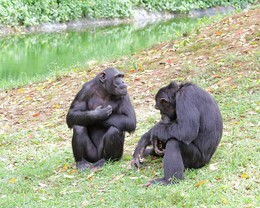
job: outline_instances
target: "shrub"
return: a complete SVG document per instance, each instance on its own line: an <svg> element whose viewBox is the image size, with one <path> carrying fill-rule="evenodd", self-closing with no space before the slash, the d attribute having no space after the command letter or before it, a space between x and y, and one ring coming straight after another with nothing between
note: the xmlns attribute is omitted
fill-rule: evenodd
<svg viewBox="0 0 260 208"><path fill-rule="evenodd" d="M9 25L35 25L47 22L63 22L78 19L83 17L96 18L119 18L130 17L132 14L133 8L140 6L152 11L156 11L185 12L193 9L206 8L216 6L225 6L232 5L236 7L241 7L247 4L257 2L257 0L0 0L0 24Z"/></svg>

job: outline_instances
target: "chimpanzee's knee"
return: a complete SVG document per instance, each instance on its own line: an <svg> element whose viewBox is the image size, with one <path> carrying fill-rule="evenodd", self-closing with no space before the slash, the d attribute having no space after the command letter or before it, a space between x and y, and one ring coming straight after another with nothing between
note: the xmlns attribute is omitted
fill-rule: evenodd
<svg viewBox="0 0 260 208"><path fill-rule="evenodd" d="M111 159L112 160L118 160L122 158L123 152L124 140L125 136L123 132L119 131L120 130L114 127L110 127L104 137L104 151L103 149L104 158L107 160Z"/></svg>

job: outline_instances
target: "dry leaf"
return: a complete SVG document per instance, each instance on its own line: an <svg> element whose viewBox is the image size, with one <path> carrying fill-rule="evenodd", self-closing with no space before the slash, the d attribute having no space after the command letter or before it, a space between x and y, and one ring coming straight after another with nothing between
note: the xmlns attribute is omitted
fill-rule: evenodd
<svg viewBox="0 0 260 208"><path fill-rule="evenodd" d="M64 174L64 178L66 178L70 179L74 178L74 175L72 175Z"/></svg>
<svg viewBox="0 0 260 208"><path fill-rule="evenodd" d="M208 180L204 180L199 182L194 186L197 187L198 187L208 182Z"/></svg>
<svg viewBox="0 0 260 208"><path fill-rule="evenodd" d="M139 177L129 177L129 179L135 180L139 179Z"/></svg>
<svg viewBox="0 0 260 208"><path fill-rule="evenodd" d="M22 93L26 90L24 88L20 88L19 90L18 88L18 93Z"/></svg>
<svg viewBox="0 0 260 208"><path fill-rule="evenodd" d="M217 85L221 86L224 82L228 82L233 78L230 77L226 77L228 78L223 79L216 83L216 85Z"/></svg>
<svg viewBox="0 0 260 208"><path fill-rule="evenodd" d="M217 74L214 74L213 77L216 78L221 78L221 76Z"/></svg>
<svg viewBox="0 0 260 208"><path fill-rule="evenodd" d="M225 198L221 198L223 204L229 204L229 201Z"/></svg>
<svg viewBox="0 0 260 208"><path fill-rule="evenodd" d="M12 178L8 181L11 183L16 183L17 179L16 178Z"/></svg>
<svg viewBox="0 0 260 208"><path fill-rule="evenodd" d="M54 108L58 109L56 108L61 108L61 105L57 104L56 104L52 107Z"/></svg>
<svg viewBox="0 0 260 208"><path fill-rule="evenodd" d="M33 114L33 117L38 117L40 114L40 112Z"/></svg>
<svg viewBox="0 0 260 208"><path fill-rule="evenodd" d="M214 164L210 164L209 167L210 170L214 171L218 169L218 163L212 163Z"/></svg>
<svg viewBox="0 0 260 208"><path fill-rule="evenodd" d="M40 183L39 182L39 186L42 188L46 188L48 186L46 184Z"/></svg>
<svg viewBox="0 0 260 208"><path fill-rule="evenodd" d="M32 139L34 137L33 134L29 134L28 137L30 139Z"/></svg>
<svg viewBox="0 0 260 208"><path fill-rule="evenodd" d="M241 173L241 178L245 179L249 179L250 177L248 174L244 173L242 175Z"/></svg>
<svg viewBox="0 0 260 208"><path fill-rule="evenodd" d="M89 180L94 176L95 172L93 172L87 176L87 180Z"/></svg>

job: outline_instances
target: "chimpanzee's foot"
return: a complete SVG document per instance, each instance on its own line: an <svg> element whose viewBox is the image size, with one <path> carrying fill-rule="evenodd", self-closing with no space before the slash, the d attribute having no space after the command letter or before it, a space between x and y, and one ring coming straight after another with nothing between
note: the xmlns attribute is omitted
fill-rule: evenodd
<svg viewBox="0 0 260 208"><path fill-rule="evenodd" d="M166 180L165 178L159 178L152 180L148 182L148 183L143 186L148 187L149 187L155 184L164 185L168 185L172 184L170 180Z"/></svg>
<svg viewBox="0 0 260 208"><path fill-rule="evenodd" d="M76 162L76 166L79 170L80 171L84 171L89 168L91 167L91 163L90 163L84 159L83 160Z"/></svg>
<svg viewBox="0 0 260 208"><path fill-rule="evenodd" d="M92 169L96 170L97 169L102 168L106 162L106 159L102 158L104 159L101 159L94 163Z"/></svg>

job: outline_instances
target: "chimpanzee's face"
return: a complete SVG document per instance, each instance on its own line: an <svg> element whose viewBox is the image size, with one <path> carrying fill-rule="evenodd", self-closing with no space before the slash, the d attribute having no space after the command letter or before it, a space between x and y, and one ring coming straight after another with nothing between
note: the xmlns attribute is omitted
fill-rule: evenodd
<svg viewBox="0 0 260 208"><path fill-rule="evenodd" d="M105 89L108 94L118 96L125 96L127 93L127 84L123 81L124 74L118 71L117 69L113 68L108 68L102 72L100 76L100 80Z"/></svg>
<svg viewBox="0 0 260 208"><path fill-rule="evenodd" d="M177 87L170 85L165 87L164 87L159 90L155 97L155 103L156 101L155 108L159 110L160 110L161 118L164 123L168 123L176 120L177 118L176 111L175 88Z"/></svg>
<svg viewBox="0 0 260 208"><path fill-rule="evenodd" d="M157 103L157 99L156 102L155 108L159 110L160 110L161 118L161 120L165 123L170 123L168 122L176 120L176 110L174 104L170 103L170 102L163 98L161 98Z"/></svg>
<svg viewBox="0 0 260 208"><path fill-rule="evenodd" d="M113 85L112 89L114 89L114 92L112 91L111 90L112 94L117 95L126 95L127 93L127 86L123 80L124 75L121 73L120 73L116 75L115 76L113 79Z"/></svg>

